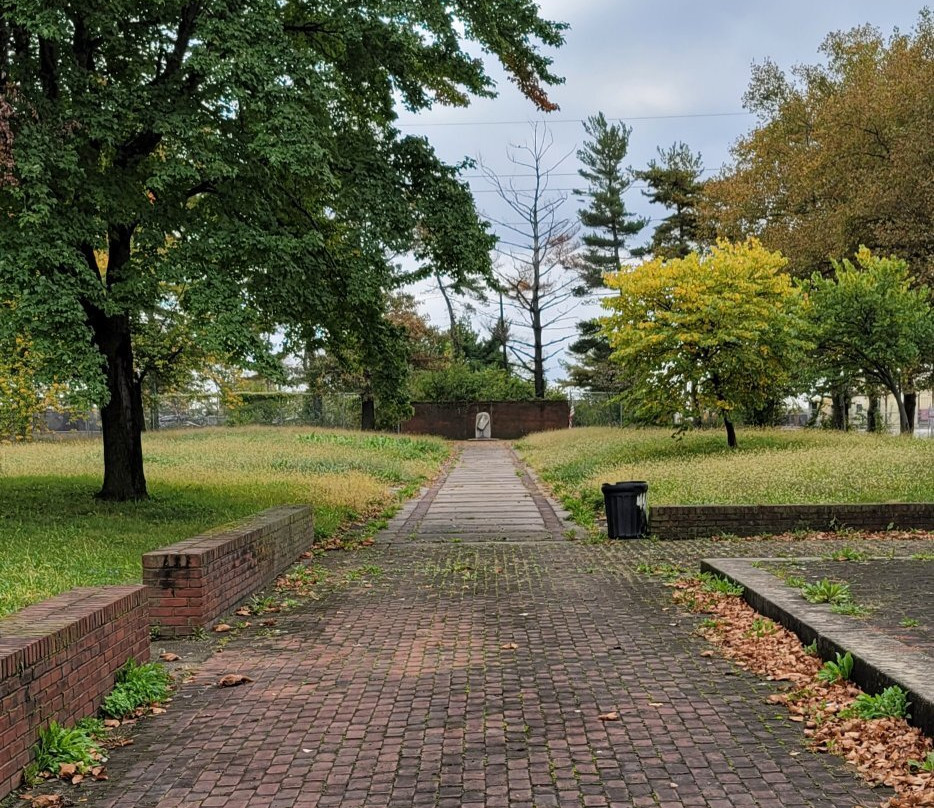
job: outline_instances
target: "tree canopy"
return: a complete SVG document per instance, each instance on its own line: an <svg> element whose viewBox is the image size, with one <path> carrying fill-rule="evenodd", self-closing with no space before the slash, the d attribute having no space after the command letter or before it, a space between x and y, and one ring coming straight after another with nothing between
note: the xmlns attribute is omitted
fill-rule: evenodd
<svg viewBox="0 0 934 808"><path fill-rule="evenodd" d="M826 64L797 66L788 75L769 60L755 67L745 106L759 115L759 125L733 147L734 165L707 186L706 217L721 236L734 239L756 234L768 248L780 250L789 260L789 271L803 278L815 270L832 274L831 258L853 255L862 244L881 254L896 254L907 261L913 276L930 282L934 276L934 88L934 16L925 8L911 33L896 32L887 38L869 25L829 35L821 48Z"/></svg>
<svg viewBox="0 0 934 808"><path fill-rule="evenodd" d="M603 301L610 314L603 320L605 332L614 350L613 358L622 364L634 381L634 397L655 413L699 415L708 410L723 417L730 447L737 445L732 417L735 410L759 408L789 381L794 366L807 344L800 310L801 296L788 275L782 273L786 259L752 239L740 244L721 242L707 254L692 253L682 259L657 259L607 275L607 285L620 293Z"/></svg>
<svg viewBox="0 0 934 808"><path fill-rule="evenodd" d="M101 497L119 499L146 497L142 458L140 388L133 352L133 319L157 306L169 287L184 287L189 314L215 330L216 341L231 356L248 363L260 360L267 347L258 335L280 325L295 343L374 344L369 335L393 331L385 325L385 292L401 281L391 257L411 250L423 276L439 266L453 279L489 273L490 234L478 218L469 189L422 138L402 136L394 124L399 106L412 111L494 95L494 83L467 42L498 59L522 93L543 110L555 108L544 88L558 81L542 48L561 45L564 25L542 19L533 0L453 0L442 5L424 0L365 0L354 4L285 0L187 0L78 3L9 1L0 13L0 291L4 316L35 324L32 338L51 367L67 368L74 382L103 404L105 474Z"/></svg>
<svg viewBox="0 0 934 808"><path fill-rule="evenodd" d="M912 432L914 416L914 391L934 370L934 300L927 286L913 288L906 263L894 257L874 256L866 247L857 252L855 264L847 259L834 263L834 275L831 279L815 274L807 285L810 317L818 350L817 365L833 375L847 377L860 376L869 383L883 387L893 395L899 411L901 432ZM905 400L909 395L912 405L909 410Z"/></svg>
<svg viewBox="0 0 934 808"><path fill-rule="evenodd" d="M635 172L635 177L645 182L648 188L642 192L654 203L660 204L672 212L655 227L651 241L647 247L639 249L638 253L663 258L685 258L692 250L697 249L701 240L699 219L697 211L703 189L701 178L703 167L701 155L693 153L685 143L679 142L666 149L658 148L658 160L651 159L646 168Z"/></svg>

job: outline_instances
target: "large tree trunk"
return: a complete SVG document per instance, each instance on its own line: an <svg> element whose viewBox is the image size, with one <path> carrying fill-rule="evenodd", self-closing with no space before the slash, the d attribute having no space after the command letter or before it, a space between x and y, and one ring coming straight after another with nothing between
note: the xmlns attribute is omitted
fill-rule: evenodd
<svg viewBox="0 0 934 808"><path fill-rule="evenodd" d="M867 431L873 433L880 431L881 425L879 409L879 395L874 391L870 391L868 395L867 424Z"/></svg>
<svg viewBox="0 0 934 808"><path fill-rule="evenodd" d="M104 451L104 482L97 498L114 501L140 500L148 497L144 473L141 435L143 428L143 412L141 388L134 371L130 328L127 316L108 316L98 311L92 318L92 326L97 346L105 358L107 384L110 396L109 401L101 410Z"/></svg>
<svg viewBox="0 0 934 808"><path fill-rule="evenodd" d="M727 439L729 448L733 449L738 446L734 424L726 413L723 413L723 419L727 434Z"/></svg>
<svg viewBox="0 0 934 808"><path fill-rule="evenodd" d="M906 391L903 397L904 419L902 425L901 432L905 434L913 434L917 404L917 393L914 391Z"/></svg>
<svg viewBox="0 0 934 808"><path fill-rule="evenodd" d="M371 394L364 394L362 399L361 422L361 429L365 431L375 431L376 427L375 412L375 403Z"/></svg>
<svg viewBox="0 0 934 808"><path fill-rule="evenodd" d="M837 387L832 390L831 397L831 424L833 429L844 431L848 429L848 420L850 399L849 392L845 387Z"/></svg>

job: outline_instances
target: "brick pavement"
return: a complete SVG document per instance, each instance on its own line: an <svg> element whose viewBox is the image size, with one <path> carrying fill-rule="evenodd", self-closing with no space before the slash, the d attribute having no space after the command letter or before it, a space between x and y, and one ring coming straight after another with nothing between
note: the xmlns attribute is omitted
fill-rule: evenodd
<svg viewBox="0 0 934 808"><path fill-rule="evenodd" d="M877 805L885 793L865 787L835 758L813 754L803 748L801 730L764 699L777 687L699 653L706 645L691 632L699 619L676 611L659 581L636 572L640 561L694 562L703 555L814 555L827 547L755 541L724 543L643 541L593 545L562 541L560 518L526 475L518 475L508 449L492 444L468 447L450 475L399 514L377 545L359 554L326 557L336 579L347 580L313 604L279 618L278 633L252 629L202 664L191 681L181 687L168 713L142 721L134 745L113 754L108 782L82 784L78 795L86 806L158 808L324 808L432 806L436 808L597 808L601 806L793 807ZM248 674L255 683L219 690L212 683L228 671ZM453 506L480 516L467 534ZM915 552L931 543L898 542L897 553ZM617 710L622 720L604 723L598 715ZM368 577L346 575L364 565L371 567ZM521 526L508 518L522 513Z"/></svg>

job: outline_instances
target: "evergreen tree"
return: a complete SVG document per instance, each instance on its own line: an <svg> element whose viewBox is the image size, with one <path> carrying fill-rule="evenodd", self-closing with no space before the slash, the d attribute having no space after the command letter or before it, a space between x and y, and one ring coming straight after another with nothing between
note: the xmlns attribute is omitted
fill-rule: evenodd
<svg viewBox="0 0 934 808"><path fill-rule="evenodd" d="M603 285L603 272L617 272L626 251L626 242L647 224L647 220L636 218L626 209L622 194L631 186L631 176L623 166L631 130L623 124L608 124L602 112L587 119L583 126L591 139L576 154L585 167L578 172L589 184L587 190L575 192L589 202L589 206L579 211L580 223L590 231L581 237L586 249L577 259L576 265L582 284L576 291L580 296ZM577 386L592 390L618 392L624 385L618 366L608 362L612 350L606 338L601 332L598 319L578 323L579 338L568 347L576 361L568 367L570 381Z"/></svg>
<svg viewBox="0 0 934 808"><path fill-rule="evenodd" d="M637 178L647 183L649 190L642 192L654 203L659 204L672 211L656 228L649 246L632 252L639 255L650 254L661 259L684 258L699 244L700 236L697 208L703 185L700 178L703 168L701 155L693 153L685 143L679 142L666 149L658 148L659 160L652 159L645 170L633 172Z"/></svg>
<svg viewBox="0 0 934 808"><path fill-rule="evenodd" d="M580 257L578 270L586 291L601 287L603 272L618 270L628 239L636 234L647 224L647 220L637 218L626 209L622 194L631 186L632 178L622 164L627 152L631 129L621 123L609 124L602 112L585 120L584 128L590 138L576 154L584 167L577 172L588 184L587 189L574 192L588 202L588 206L578 212L581 223L588 231L581 237L586 248Z"/></svg>

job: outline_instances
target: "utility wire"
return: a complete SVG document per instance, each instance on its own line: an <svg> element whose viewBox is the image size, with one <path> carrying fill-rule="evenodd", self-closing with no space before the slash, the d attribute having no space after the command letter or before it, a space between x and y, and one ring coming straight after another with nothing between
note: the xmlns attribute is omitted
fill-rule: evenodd
<svg viewBox="0 0 934 808"><path fill-rule="evenodd" d="M735 112L689 113L665 115L635 116L613 116L612 119L625 122L695 118L707 118L749 116L756 114L754 112ZM536 121L524 120L480 121L418 122L397 123L396 126L409 128L455 126L481 126L526 125ZM543 119L538 122L548 125L557 124L582 124L587 119Z"/></svg>

